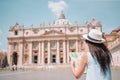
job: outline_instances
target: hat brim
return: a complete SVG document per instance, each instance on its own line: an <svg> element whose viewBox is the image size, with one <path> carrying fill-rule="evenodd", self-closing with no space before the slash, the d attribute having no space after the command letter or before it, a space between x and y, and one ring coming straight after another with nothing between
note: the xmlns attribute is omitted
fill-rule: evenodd
<svg viewBox="0 0 120 80"><path fill-rule="evenodd" d="M81 35L84 36L82 37L89 41L95 43L104 43L105 41L105 39L101 39L100 41L95 41L88 38L88 34Z"/></svg>

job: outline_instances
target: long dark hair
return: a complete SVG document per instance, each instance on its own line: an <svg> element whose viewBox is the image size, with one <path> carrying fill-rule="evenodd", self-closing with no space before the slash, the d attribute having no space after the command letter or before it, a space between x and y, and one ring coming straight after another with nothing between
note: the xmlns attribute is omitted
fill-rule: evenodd
<svg viewBox="0 0 120 80"><path fill-rule="evenodd" d="M92 56L93 56L95 60L96 58L101 68L101 70L105 75L106 73L106 72L110 67L110 65L112 57L110 52L107 47L106 47L104 43L94 43L87 40L86 39L86 43L87 43Z"/></svg>

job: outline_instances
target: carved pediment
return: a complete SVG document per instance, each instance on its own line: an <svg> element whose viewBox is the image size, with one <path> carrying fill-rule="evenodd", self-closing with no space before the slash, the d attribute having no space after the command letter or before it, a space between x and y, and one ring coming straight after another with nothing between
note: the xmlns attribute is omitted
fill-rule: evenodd
<svg viewBox="0 0 120 80"><path fill-rule="evenodd" d="M65 33L58 31L54 30L50 30L52 31L45 31L44 35L43 33L42 36L53 35L58 35L65 34Z"/></svg>

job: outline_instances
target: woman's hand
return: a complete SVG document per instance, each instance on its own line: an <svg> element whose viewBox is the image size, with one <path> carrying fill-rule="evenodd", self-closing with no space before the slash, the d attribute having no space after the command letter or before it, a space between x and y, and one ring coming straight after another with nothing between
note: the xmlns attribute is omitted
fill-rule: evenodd
<svg viewBox="0 0 120 80"><path fill-rule="evenodd" d="M87 64L87 55L85 54L84 53L79 61L78 59L79 66L78 66L76 70L76 67L77 63L75 61L71 61L70 63L73 74L77 79L80 78L84 71Z"/></svg>

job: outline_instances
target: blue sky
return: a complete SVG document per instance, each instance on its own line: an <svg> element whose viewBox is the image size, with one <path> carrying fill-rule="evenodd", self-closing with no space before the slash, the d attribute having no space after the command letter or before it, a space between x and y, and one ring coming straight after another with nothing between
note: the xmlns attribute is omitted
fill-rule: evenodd
<svg viewBox="0 0 120 80"><path fill-rule="evenodd" d="M17 21L20 25L24 25L26 28L33 24L33 26L39 26L41 22L42 23L45 23L46 25L50 22L51 23L58 18L58 14L59 14L61 10L63 10L66 17L71 23L75 23L73 22L77 21L79 25L84 25L86 21L90 21L93 17L94 18L99 21L100 21L103 27L103 31L106 33L110 33L111 31L119 26L120 26L120 0L0 0L0 50L6 50L8 46L6 45L8 44L7 39L9 27L14 25Z"/></svg>

